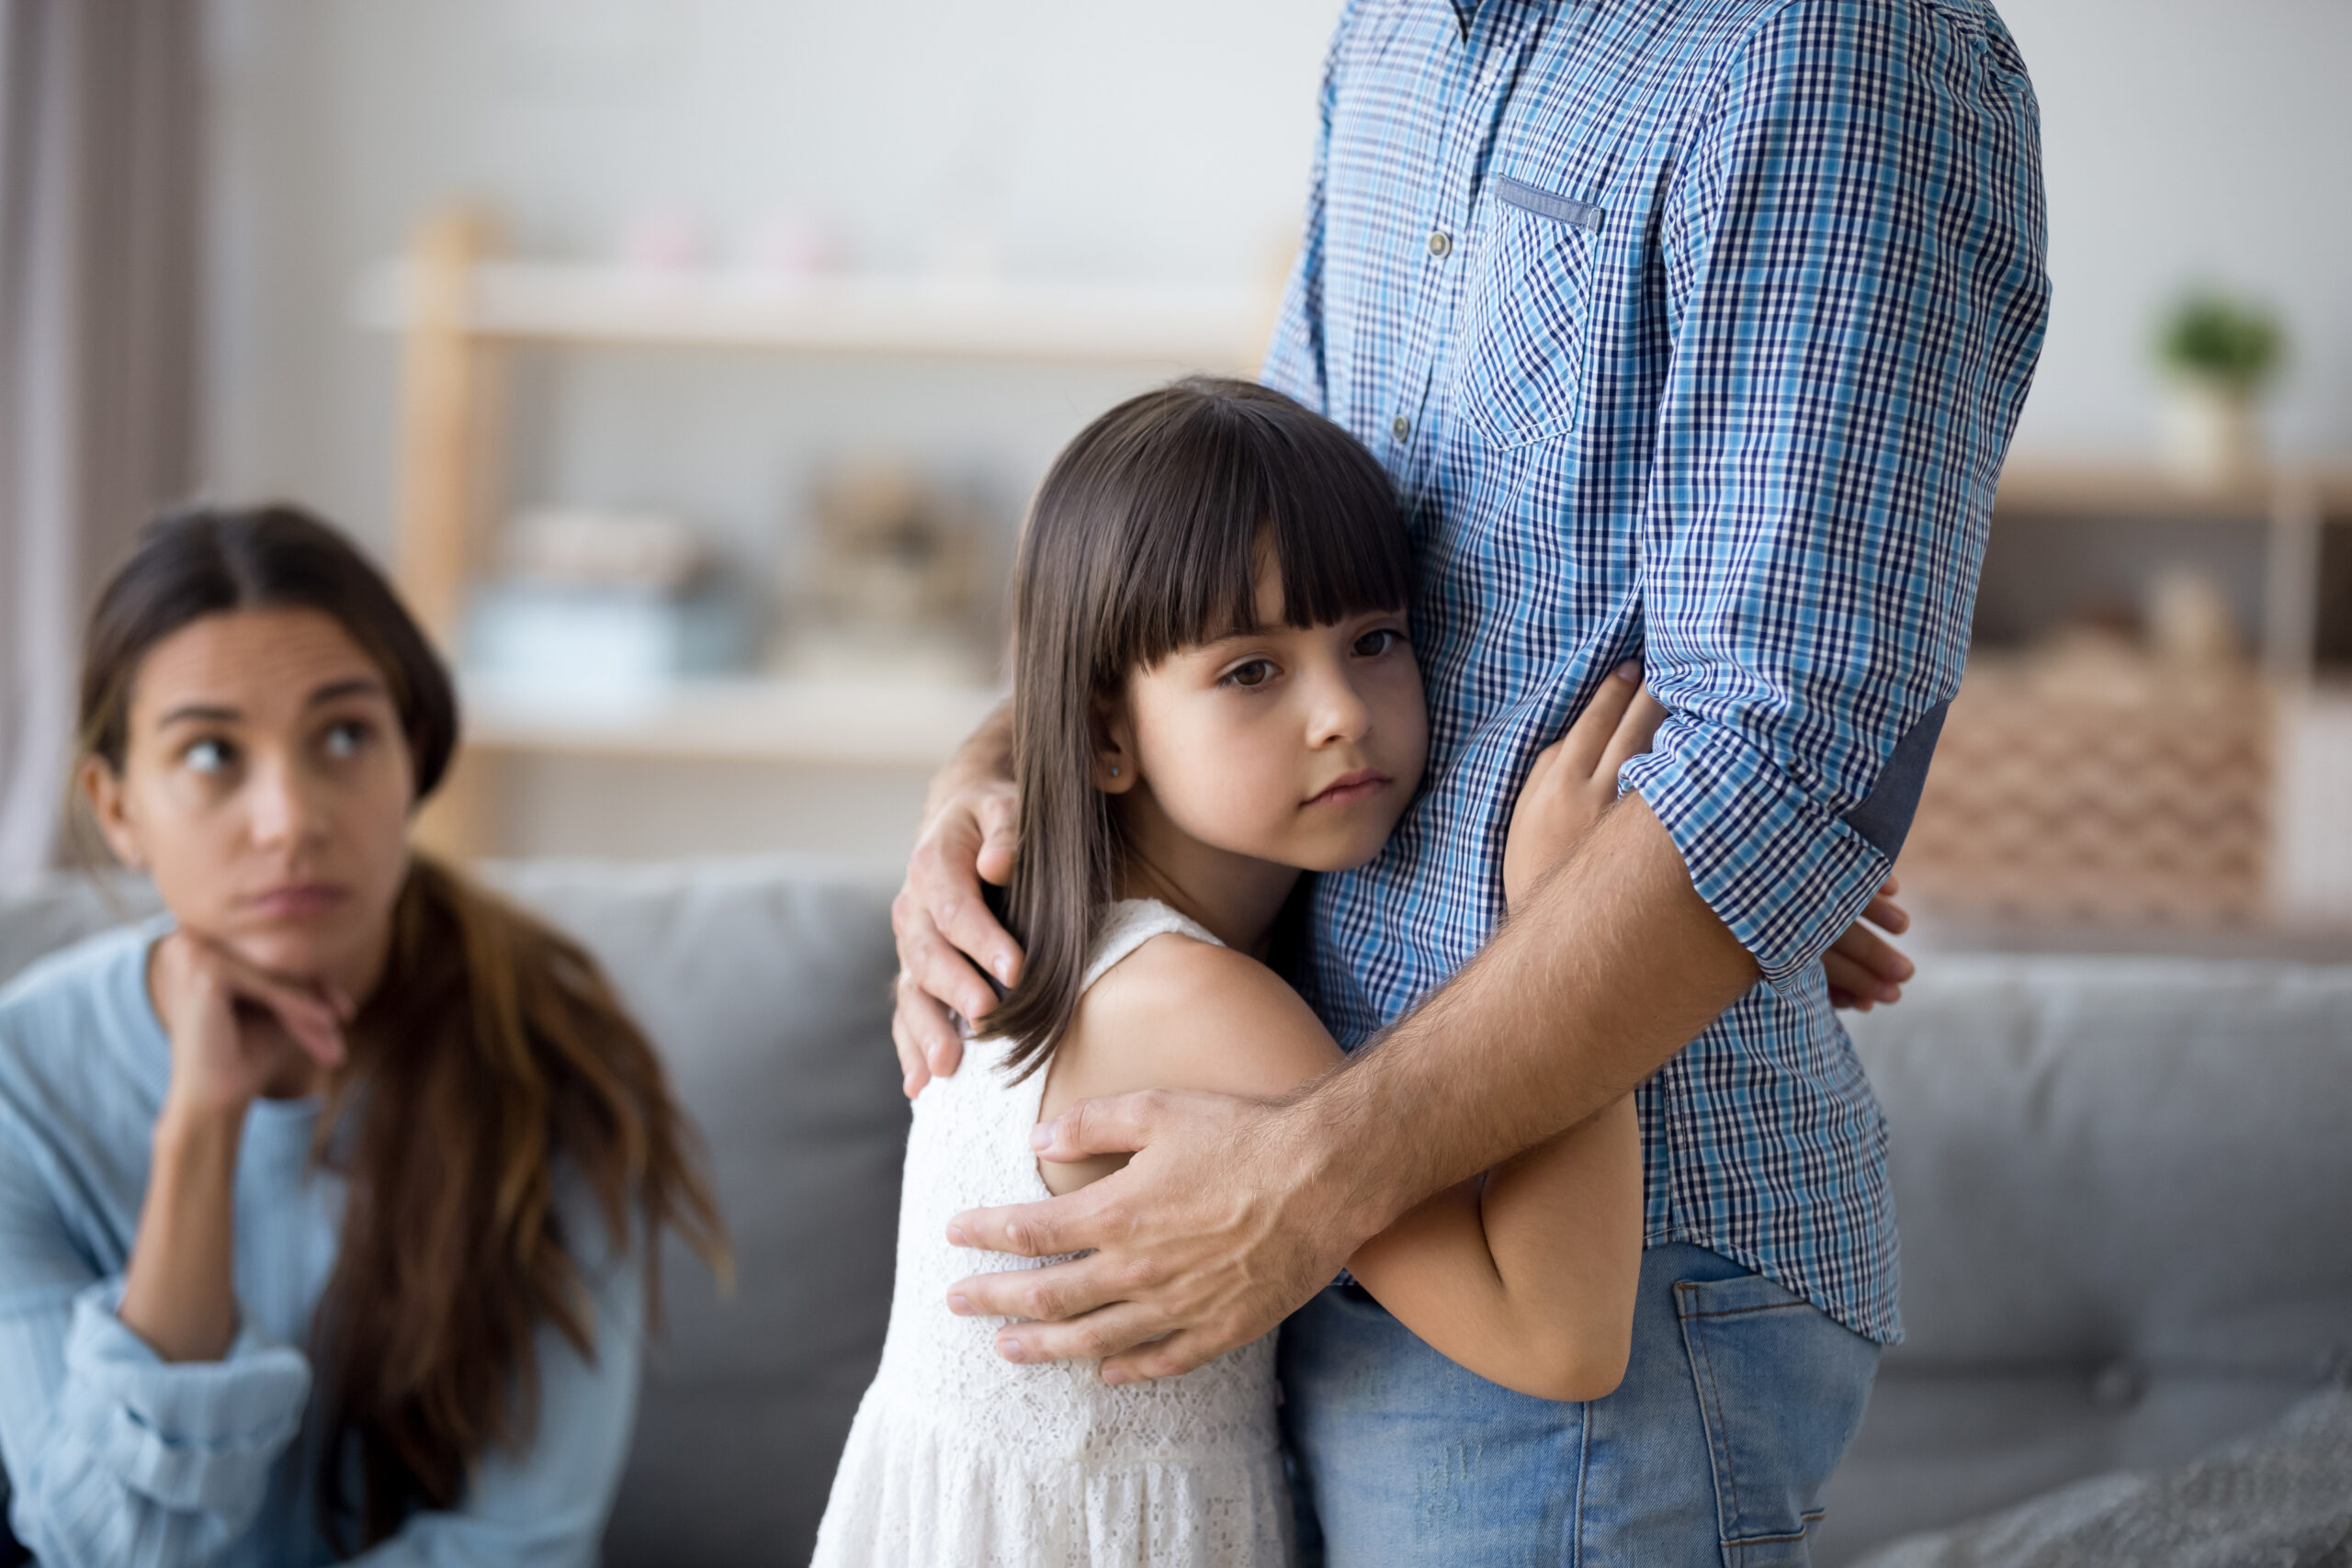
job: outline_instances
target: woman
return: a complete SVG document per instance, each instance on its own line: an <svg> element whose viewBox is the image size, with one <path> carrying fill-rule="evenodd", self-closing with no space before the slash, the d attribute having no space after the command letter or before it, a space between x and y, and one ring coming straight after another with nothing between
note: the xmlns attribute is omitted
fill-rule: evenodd
<svg viewBox="0 0 2352 1568"><path fill-rule="evenodd" d="M102 595L88 628L80 698L80 794L116 857L152 876L168 914L51 957L0 993L0 1434L17 1535L43 1564L592 1562L627 1445L662 1227L723 1266L724 1235L687 1127L653 1051L581 949L410 849L407 826L450 761L458 719L448 675L382 579L334 531L298 511L189 512L153 524Z"/></svg>

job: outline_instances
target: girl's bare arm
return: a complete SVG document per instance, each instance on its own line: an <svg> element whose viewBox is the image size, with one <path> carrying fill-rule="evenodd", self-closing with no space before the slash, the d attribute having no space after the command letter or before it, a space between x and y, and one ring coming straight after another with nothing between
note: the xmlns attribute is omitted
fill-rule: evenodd
<svg viewBox="0 0 2352 1568"><path fill-rule="evenodd" d="M1591 1121L1417 1207L1360 1251L1350 1266L1366 1288L1416 1334L1471 1371L1524 1393L1553 1399L1600 1398L1621 1379L1628 1348L1641 1221L1639 1145L1629 1100ZM1051 1066L1041 1114L1048 1120L1075 1100L1148 1088L1194 1089L1275 1100L1297 1091L1342 1062L1342 1053L1298 995L1263 965L1238 952L1167 934L1148 942L1088 991ZM1073 1190L1116 1169L1120 1156L1078 1165L1044 1165L1042 1173L1056 1192Z"/></svg>
<svg viewBox="0 0 2352 1568"><path fill-rule="evenodd" d="M1357 1252L1351 1271L1401 1321L1446 1356L1490 1380L1539 1397L1582 1400L1604 1396L1623 1376L1641 1245L1641 1150L1630 1099L1473 1179L1428 1199ZM1170 935L1148 942L1084 998L1052 1066L1040 1114L1047 1121L1076 1101L1146 1089L1193 1089L1274 1099L1294 1092L1339 1064L1343 1055L1301 999L1272 972L1244 955ZM1665 712L1640 686L1638 668L1628 664L1605 682L1565 736L1539 754L1516 802L1504 858L1505 894L1515 903L1550 873L1615 801L1618 768L1648 747ZM1125 1164L1118 1156L1043 1168L1051 1190L1069 1192Z"/></svg>

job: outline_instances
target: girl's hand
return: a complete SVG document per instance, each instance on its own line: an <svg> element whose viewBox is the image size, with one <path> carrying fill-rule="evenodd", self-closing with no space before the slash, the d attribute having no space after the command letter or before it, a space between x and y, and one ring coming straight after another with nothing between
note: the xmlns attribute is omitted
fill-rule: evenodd
<svg viewBox="0 0 2352 1568"><path fill-rule="evenodd" d="M203 1121L240 1119L252 1101L276 1082L307 1073L311 1064L332 1070L345 1060L344 1026L356 1010L350 998L267 974L216 942L181 929L159 942L153 959L153 987L159 1013L171 1043L172 1069L165 1111Z"/></svg>
<svg viewBox="0 0 2352 1568"><path fill-rule="evenodd" d="M1902 983L1915 976L1916 967L1903 953L1864 925L1868 921L1896 936L1908 930L1910 916L1894 899L1901 888L1897 880L1890 876L1859 919L1836 941L1823 960L1833 1006L1867 1012L1879 1003L1892 1004L1900 1000Z"/></svg>
<svg viewBox="0 0 2352 1568"><path fill-rule="evenodd" d="M1515 803L1506 842L1503 871L1507 903L1514 908L1617 799L1617 773L1626 761L1648 749L1668 711L1640 684L1640 665L1629 661L1611 672L1563 738L1540 751Z"/></svg>

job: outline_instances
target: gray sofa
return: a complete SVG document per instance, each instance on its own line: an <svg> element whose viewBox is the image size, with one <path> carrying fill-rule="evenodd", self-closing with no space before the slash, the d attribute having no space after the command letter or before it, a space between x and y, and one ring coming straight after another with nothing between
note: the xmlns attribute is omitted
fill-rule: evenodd
<svg viewBox="0 0 2352 1568"><path fill-rule="evenodd" d="M1932 958L1903 1007L1857 1021L1855 1032L1892 1121L1911 1342L1888 1357L1868 1422L1831 1494L1816 1560L1844 1563L1904 1533L1945 1525L2115 1467L2167 1465L2269 1420L2352 1360L2352 970L2168 960L1952 957ZM495 879L588 941L664 1047L685 1100L708 1134L741 1262L735 1298L722 1303L691 1258L669 1259L670 1335L650 1363L635 1450L606 1541L609 1563L678 1568L804 1559L830 1479L833 1456L878 1350L888 1296L903 1106L887 1039L888 874L796 860L632 867L554 863L501 867ZM121 915L78 881L0 898L0 974Z"/></svg>
<svg viewBox="0 0 2352 1568"><path fill-rule="evenodd" d="M2305 1395L2352 1372L2352 968L2143 958L1953 957L1929 958L1904 1003L1849 1025L1890 1120L1908 1342L1887 1356L1862 1433L1831 1488L1817 1555L1836 1564L1903 1533L1957 1523L2084 1476L2177 1467L2222 1439L2267 1425Z"/></svg>

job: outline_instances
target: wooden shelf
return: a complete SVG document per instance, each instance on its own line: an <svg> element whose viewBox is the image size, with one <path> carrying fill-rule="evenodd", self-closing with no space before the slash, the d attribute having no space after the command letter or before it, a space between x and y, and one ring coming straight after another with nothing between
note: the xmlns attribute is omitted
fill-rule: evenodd
<svg viewBox="0 0 2352 1568"><path fill-rule="evenodd" d="M480 752L555 754L635 759L790 762L841 766L936 767L1005 698L1002 691L915 682L855 682L776 678L713 679L608 694L569 694L475 676L462 680L467 747Z"/></svg>
<svg viewBox="0 0 2352 1568"><path fill-rule="evenodd" d="M2213 525L2240 531L2261 551L2263 581L2259 629L2261 660L2273 678L2290 683L2310 680L2323 648L2333 648L2344 610L2328 601L2330 591L2323 581L2329 532L2352 518L2352 473L2340 468L2287 466L2225 484L2198 485L2149 464L2028 461L2009 465L1999 479L1993 522L1995 547L2019 523L2035 531L2082 525L2113 527Z"/></svg>
<svg viewBox="0 0 2352 1568"><path fill-rule="evenodd" d="M470 337L515 343L742 350L786 354L1160 365L1225 370L1252 367L1271 331L1272 300L1263 289L1091 283L992 282L879 276L786 277L751 274L681 273L484 259L469 267L458 299L436 306L415 262L387 263L363 281L357 307L364 325L404 332L447 310L444 327Z"/></svg>
<svg viewBox="0 0 2352 1568"><path fill-rule="evenodd" d="M2154 466L2114 463L2062 463L2029 461L2010 464L2001 474L1995 505L1998 513L2011 514L2233 523L2258 527L2270 525L2284 509L2338 512L2352 506L2352 476L2328 471L2295 469L2216 486L2201 486L2180 479Z"/></svg>

